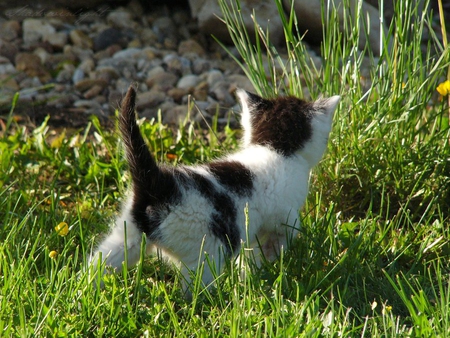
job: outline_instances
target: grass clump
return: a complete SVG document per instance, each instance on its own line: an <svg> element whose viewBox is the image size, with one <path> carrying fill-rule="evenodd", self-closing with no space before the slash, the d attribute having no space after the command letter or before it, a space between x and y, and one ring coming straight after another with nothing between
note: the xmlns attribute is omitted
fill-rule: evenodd
<svg viewBox="0 0 450 338"><path fill-rule="evenodd" d="M177 272L154 257L121 274L107 276L103 290L83 271L83 265L97 235L104 233L125 190L127 178L116 133L102 129L95 117L85 129L74 131L51 130L45 122L32 131L13 122L13 111L5 119L0 136L0 329L1 336L206 336L210 337L237 336L347 336L351 337L408 336L446 336L449 332L449 254L450 167L448 102L439 96L436 87L446 80L450 63L450 49L430 31L431 38L425 45L421 40L422 32L433 24L428 14L419 15L416 4L398 1L394 19L382 44L380 57L372 55L369 48L358 50L359 34L366 34L364 26L358 23L359 7L340 24L335 10L326 13L321 67L314 63L297 30L295 15L283 15L281 2L277 1L285 31L286 47L276 49L255 21L256 42L252 42L243 26L238 2L221 0L223 15L240 55L239 62L259 93L269 97L285 94L314 99L321 95L342 95L326 157L311 178L311 191L302 215L303 225L292 249L274 262L256 270L248 260L250 272L241 277L239 265L232 262L217 277L218 289L194 288L192 302L183 298ZM208 160L237 147L236 131L227 128L220 133L214 126L205 132L186 120L176 131L157 121L147 121L140 126L156 157L163 161L189 163ZM348 27L343 34L338 26Z"/></svg>

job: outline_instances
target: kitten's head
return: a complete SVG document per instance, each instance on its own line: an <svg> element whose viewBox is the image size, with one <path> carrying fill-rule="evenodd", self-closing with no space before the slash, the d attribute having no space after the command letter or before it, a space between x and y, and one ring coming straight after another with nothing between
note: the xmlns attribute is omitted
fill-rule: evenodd
<svg viewBox="0 0 450 338"><path fill-rule="evenodd" d="M267 146L287 157L294 155L299 155L305 158L312 167L320 160L326 148L334 112L341 97L336 96L326 99L320 99L314 102L307 102L294 97L284 97L273 99L265 99L241 89L236 91L241 103L242 109L241 123L244 130L243 146L258 145Z"/></svg>

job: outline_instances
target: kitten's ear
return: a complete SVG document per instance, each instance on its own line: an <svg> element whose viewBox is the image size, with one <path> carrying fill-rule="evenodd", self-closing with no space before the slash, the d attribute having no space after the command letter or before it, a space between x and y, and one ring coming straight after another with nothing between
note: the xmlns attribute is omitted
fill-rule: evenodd
<svg viewBox="0 0 450 338"><path fill-rule="evenodd" d="M329 98L323 99L319 99L319 100L315 102L315 106L320 109L326 114L332 116L335 110L336 109L341 97L338 95L336 95Z"/></svg>
<svg viewBox="0 0 450 338"><path fill-rule="evenodd" d="M251 116L259 102L261 102L263 99L257 95L246 91L242 89L237 89L236 94L240 102L242 110L241 113L241 120L240 122L244 132L243 138L244 146L249 145L251 141L252 127L252 118Z"/></svg>
<svg viewBox="0 0 450 338"><path fill-rule="evenodd" d="M264 99L257 95L249 92L243 89L238 89L236 90L236 94L239 99L243 111L245 107L246 108L250 111L253 109L251 108L264 100Z"/></svg>

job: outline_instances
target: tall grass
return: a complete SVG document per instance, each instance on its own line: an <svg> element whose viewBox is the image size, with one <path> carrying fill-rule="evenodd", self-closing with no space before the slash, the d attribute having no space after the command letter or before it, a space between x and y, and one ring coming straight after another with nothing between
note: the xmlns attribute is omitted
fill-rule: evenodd
<svg viewBox="0 0 450 338"><path fill-rule="evenodd" d="M395 15L379 57L372 55L369 48L358 50L359 34L365 34L364 25L358 24L359 7L341 24L335 10L324 14L325 25L320 68L303 42L293 13L283 14L281 2L277 1L284 27L286 46L277 50L255 21L256 42L252 42L243 25L238 1L220 1L224 17L241 57L236 58L261 95L270 97L287 94L314 99L321 95L341 94L342 100L336 116L328 153L311 178L311 193L301 215L302 229L292 248L273 263L266 262L262 268L255 268L246 251L242 256L248 273L242 275L238 264L230 261L223 272L217 272L217 288L204 289L195 283L191 302L183 297L177 271L157 258L151 258L120 274L107 276L103 289L83 271L83 265L94 241L106 231L128 183L117 134L103 129L95 118L85 129L74 131L51 130L46 121L32 132L14 122L12 109L0 134L0 336L11 336L181 336L219 337L238 336L297 337L347 336L351 337L444 336L449 334L449 246L450 156L447 100L440 100L435 88L446 76L450 61L450 53L431 31L428 43L424 44L419 37L433 25L428 15L419 16L414 3L398 1ZM205 132L187 119L176 131L158 121L143 121L140 127L157 159L175 164L205 161L238 147L237 132L227 127L220 133L214 125ZM68 223L69 233L63 237L54 228L62 222ZM338 29L340 24L346 27L345 34Z"/></svg>

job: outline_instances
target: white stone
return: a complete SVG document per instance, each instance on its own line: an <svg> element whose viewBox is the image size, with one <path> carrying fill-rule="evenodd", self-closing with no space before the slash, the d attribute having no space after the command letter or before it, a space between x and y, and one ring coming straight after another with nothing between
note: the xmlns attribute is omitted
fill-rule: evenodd
<svg viewBox="0 0 450 338"><path fill-rule="evenodd" d="M57 31L53 26L49 24L47 20L41 19L32 18L28 18L23 21L23 27L22 25L23 33L23 39L25 44L32 44L38 42L42 39L47 37L49 35L53 34Z"/></svg>
<svg viewBox="0 0 450 338"><path fill-rule="evenodd" d="M50 33L43 36L43 41L49 43L54 47L62 49L67 43L68 39L68 37L67 33L63 32L57 32L53 33Z"/></svg>

